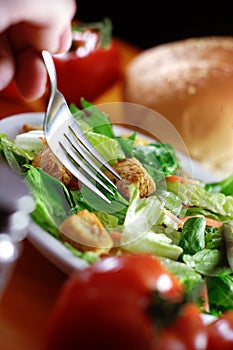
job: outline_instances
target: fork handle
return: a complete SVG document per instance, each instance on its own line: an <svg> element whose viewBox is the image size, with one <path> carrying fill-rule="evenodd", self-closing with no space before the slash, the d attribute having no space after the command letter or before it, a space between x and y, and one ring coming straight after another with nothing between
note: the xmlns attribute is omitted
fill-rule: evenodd
<svg viewBox="0 0 233 350"><path fill-rule="evenodd" d="M54 62L51 53L45 50L43 50L42 53L43 58L46 66L50 81L51 85L51 95L54 96L57 89L57 83L56 72Z"/></svg>

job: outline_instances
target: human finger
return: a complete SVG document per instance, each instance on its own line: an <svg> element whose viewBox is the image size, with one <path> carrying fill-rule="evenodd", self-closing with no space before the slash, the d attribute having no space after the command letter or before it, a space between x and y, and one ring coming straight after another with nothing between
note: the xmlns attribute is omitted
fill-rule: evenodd
<svg viewBox="0 0 233 350"><path fill-rule="evenodd" d="M56 53L68 50L71 44L71 37L72 39L71 30L71 26L68 22L62 31L61 28L56 29L48 28L40 28L27 23L23 25L23 35L24 39L21 40L21 46L30 46L34 47L37 51L47 50L52 53ZM23 42L22 40L24 40L24 44Z"/></svg>
<svg viewBox="0 0 233 350"><path fill-rule="evenodd" d="M16 84L22 96L27 100L34 100L40 98L44 94L46 86L47 77L47 73L43 62L41 57L37 52L30 49L17 53L17 65L18 69L15 78Z"/></svg>
<svg viewBox="0 0 233 350"><path fill-rule="evenodd" d="M72 32L70 26L71 25L67 25L64 29L64 30L60 36L59 41L59 45L56 53L60 53L63 52L68 51L71 46L72 42Z"/></svg>
<svg viewBox="0 0 233 350"><path fill-rule="evenodd" d="M6 34L1 34L0 37L0 48L1 46L0 55L0 90L4 89L10 82L13 78L15 73L15 64L13 52L7 36Z"/></svg>
<svg viewBox="0 0 233 350"><path fill-rule="evenodd" d="M14 24L22 22L31 23L41 28L64 28L64 27L68 21L71 21L76 11L76 2L73 0L40 0L39 7L37 1L25 0L0 0L1 6L1 11L0 32L2 32Z"/></svg>

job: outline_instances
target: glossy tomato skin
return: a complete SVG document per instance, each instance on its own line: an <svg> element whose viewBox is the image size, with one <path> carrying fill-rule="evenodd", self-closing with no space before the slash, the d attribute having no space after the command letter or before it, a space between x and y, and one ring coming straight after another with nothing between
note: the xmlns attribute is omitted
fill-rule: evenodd
<svg viewBox="0 0 233 350"><path fill-rule="evenodd" d="M82 57L75 51L70 51L64 54L54 56L54 61L57 71L58 87L67 99L68 104L74 103L80 108L80 100L82 97L90 102L108 89L121 75L121 59L118 44L113 38L108 48L98 47L91 51L86 56Z"/></svg>
<svg viewBox="0 0 233 350"><path fill-rule="evenodd" d="M219 317L214 321L207 326L208 336L208 343L207 350L232 350L233 348L233 310L231 310L226 312Z"/></svg>
<svg viewBox="0 0 233 350"><path fill-rule="evenodd" d="M18 90L16 85L15 80L14 80L10 82L10 83L7 87L0 91L0 96L2 96L11 100L23 100L23 99Z"/></svg>
<svg viewBox="0 0 233 350"><path fill-rule="evenodd" d="M154 350L206 350L207 342L207 332L206 327L203 322L201 318L200 312L198 308L195 304L191 303L187 303L183 308L178 318L170 325L161 331L159 335L159 339L154 346Z"/></svg>
<svg viewBox="0 0 233 350"><path fill-rule="evenodd" d="M174 301L179 301L183 296L183 291L177 279L168 273L156 259L151 256L127 256L105 258L83 271L76 273L68 279L60 293L48 320L45 335L46 350L64 350L69 349L100 350L152 350L155 333L155 327L147 311L150 306L151 298L151 292L155 290L160 291L164 298ZM168 280L168 285L161 286L161 281Z"/></svg>

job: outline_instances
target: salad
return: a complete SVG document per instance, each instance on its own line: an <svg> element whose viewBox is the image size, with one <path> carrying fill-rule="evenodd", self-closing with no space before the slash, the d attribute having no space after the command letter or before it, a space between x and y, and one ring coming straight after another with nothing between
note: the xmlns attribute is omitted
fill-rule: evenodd
<svg viewBox="0 0 233 350"><path fill-rule="evenodd" d="M36 205L31 218L76 256L92 264L105 256L114 255L146 253L156 255L169 270L177 276L187 291L196 291L195 298L203 312L218 315L227 310L233 309L233 256L232 252L233 212L233 175L215 183L206 183L185 173L175 150L171 145L139 137L137 132L132 130L124 135L117 135L109 116L87 101L82 99L82 110L71 104L70 111L87 137L100 153L121 175L122 181L111 178L118 188L112 187L113 194L105 193L111 201L110 205L98 197L65 170L47 146L41 126L25 125L15 139L10 139L5 133L0 133L0 154L8 163L12 169L23 176L30 189Z"/></svg>

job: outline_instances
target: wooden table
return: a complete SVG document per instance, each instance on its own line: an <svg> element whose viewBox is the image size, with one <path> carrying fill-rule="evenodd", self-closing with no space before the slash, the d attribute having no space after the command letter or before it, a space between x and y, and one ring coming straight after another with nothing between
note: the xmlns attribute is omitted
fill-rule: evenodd
<svg viewBox="0 0 233 350"><path fill-rule="evenodd" d="M21 255L15 267L14 273L0 303L0 350L42 350L43 336L44 325L51 307L59 291L67 276L55 266L51 263L25 238ZM8 100L0 96L0 118L23 112L36 111L44 111L46 106L46 102L44 98L31 103L19 102ZM117 81L109 90L94 101L94 103L115 102L123 101L121 91L122 81ZM139 51L137 48L132 47L126 43L119 41L119 47L122 58L123 70L128 63Z"/></svg>

